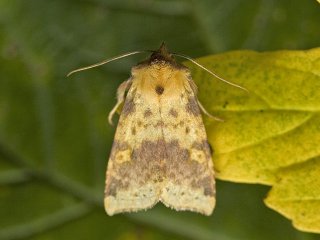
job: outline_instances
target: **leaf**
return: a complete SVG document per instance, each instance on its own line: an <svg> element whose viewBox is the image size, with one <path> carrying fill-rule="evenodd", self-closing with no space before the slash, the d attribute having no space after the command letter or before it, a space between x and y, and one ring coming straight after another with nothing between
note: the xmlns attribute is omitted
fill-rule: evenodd
<svg viewBox="0 0 320 240"><path fill-rule="evenodd" d="M272 190L269 193L265 203L271 208L275 209L285 216L293 220L293 224L299 229L306 231L319 233L320 225L320 202L319 198L320 194L320 184L319 180L320 172L320 157L313 159L307 161L279 171L279 182L273 186Z"/></svg>
<svg viewBox="0 0 320 240"><path fill-rule="evenodd" d="M249 93L225 84L216 80L210 75L190 65L199 89L200 99L207 109L226 121L221 123L206 119L209 140L215 150L214 161L218 179L247 183L259 183L273 186L266 200L267 205L291 219L296 227L302 230L320 233L320 166L319 162L320 148L320 47L307 51L281 51L261 53L250 51L238 51L200 58L198 62L216 72L221 76L247 88Z"/></svg>

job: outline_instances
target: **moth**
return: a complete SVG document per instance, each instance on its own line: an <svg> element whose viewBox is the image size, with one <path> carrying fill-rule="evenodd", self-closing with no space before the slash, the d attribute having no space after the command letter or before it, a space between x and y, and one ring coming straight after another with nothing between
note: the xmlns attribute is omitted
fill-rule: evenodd
<svg viewBox="0 0 320 240"><path fill-rule="evenodd" d="M164 42L157 51L152 51L151 56L146 60L133 67L131 71L131 77L120 85L117 91L117 103L109 115L109 122L112 123L112 117L117 111L121 111L107 168L104 204L107 215L112 215L124 212L132 212L153 207L156 203L161 202L166 206L178 211L183 210L193 211L206 215L211 215L215 206L215 182L212 156L201 114L201 110L208 114L197 99L197 87L192 79L190 71L187 67L175 61L174 55L186 58L222 80L237 87L242 88L221 78L195 61L184 55L169 53ZM86 67L72 71L69 75L75 72L98 66L117 59L138 53L141 51L126 54Z"/></svg>

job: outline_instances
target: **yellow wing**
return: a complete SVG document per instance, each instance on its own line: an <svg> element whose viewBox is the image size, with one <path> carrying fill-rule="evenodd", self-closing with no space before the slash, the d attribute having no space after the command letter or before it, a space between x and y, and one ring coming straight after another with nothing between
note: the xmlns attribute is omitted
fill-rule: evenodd
<svg viewBox="0 0 320 240"><path fill-rule="evenodd" d="M108 165L105 195L105 208L109 216L120 212L135 211L151 207L159 201L177 210L189 210L199 212L207 215L211 214L215 204L215 191L212 161L205 131L195 95L190 85L187 72L183 69L178 69L166 64L156 64L143 68L132 69L132 84L126 98L119 121Z"/></svg>
<svg viewBox="0 0 320 240"><path fill-rule="evenodd" d="M163 167L164 152L161 148L161 141L154 141L162 138L162 132L160 128L153 128L154 122L150 121L146 122L145 119L151 114L150 105L146 100L144 95L136 86L136 81L133 79L133 83L129 91L123 108L120 117L116 132L115 137L108 164L106 183L105 198L104 202L106 211L110 215L121 212L127 212L150 208L158 202L161 189L160 182L163 175Z"/></svg>
<svg viewBox="0 0 320 240"><path fill-rule="evenodd" d="M164 204L177 210L188 210L198 212L207 215L211 214L215 205L215 183L211 153L202 119L195 95L190 86L189 82L186 78L184 88L179 95L175 95L171 107L162 109L164 125L163 132L164 140L167 144L166 173L166 178L165 185L162 185L161 200Z"/></svg>

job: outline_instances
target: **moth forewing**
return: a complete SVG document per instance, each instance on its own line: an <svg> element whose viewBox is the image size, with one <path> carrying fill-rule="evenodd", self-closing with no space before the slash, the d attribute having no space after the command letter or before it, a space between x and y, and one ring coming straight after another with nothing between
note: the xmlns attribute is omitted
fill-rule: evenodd
<svg viewBox="0 0 320 240"><path fill-rule="evenodd" d="M106 211L110 216L116 213L136 211L149 208L160 201L176 210L188 210L198 212L207 215L211 214L215 205L215 184L212 159L208 142L198 103L195 89L188 69L184 66L177 63L167 51L163 44L159 50L154 52L148 60L139 64L132 69L131 81L120 116L108 164L106 180L105 198L104 202Z"/></svg>

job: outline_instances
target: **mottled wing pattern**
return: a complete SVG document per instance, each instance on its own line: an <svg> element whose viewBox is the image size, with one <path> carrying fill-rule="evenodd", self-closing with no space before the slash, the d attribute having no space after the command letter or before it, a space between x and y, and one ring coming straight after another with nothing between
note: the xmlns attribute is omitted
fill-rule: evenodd
<svg viewBox="0 0 320 240"><path fill-rule="evenodd" d="M179 91L179 94L171 95L172 103L168 109L164 104L159 104L162 108L162 118L165 127L163 129L164 139L167 145L166 169L166 181L162 188L161 201L166 205L178 210L187 210L199 212L206 215L210 215L214 209L215 203L215 182L210 147L207 141L207 137L195 94L188 83L193 80L184 79L184 88Z"/></svg>
<svg viewBox="0 0 320 240"><path fill-rule="evenodd" d="M139 79L133 79L132 85L127 95L120 117L116 132L115 137L108 164L106 183L105 198L104 202L106 211L110 215L121 212L127 212L150 208L158 202L161 189L160 182L163 176L163 168L164 150L159 146L161 141L154 141L162 138L162 133L161 128L154 128L158 121L154 118L150 119L146 123L145 118L151 116L151 106L148 102L145 95L137 85Z"/></svg>
<svg viewBox="0 0 320 240"><path fill-rule="evenodd" d="M207 215L211 214L215 204L215 187L210 150L195 94L190 85L192 80L188 79L188 71L174 68L169 65L159 65L155 64L145 69L139 69L133 71L132 84L127 96L119 121L108 165L105 195L105 207L108 214L112 215L116 213L150 208L159 201L177 210L189 210L199 212Z"/></svg>

